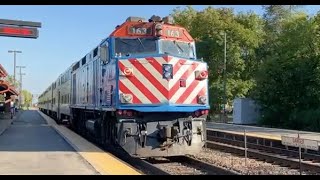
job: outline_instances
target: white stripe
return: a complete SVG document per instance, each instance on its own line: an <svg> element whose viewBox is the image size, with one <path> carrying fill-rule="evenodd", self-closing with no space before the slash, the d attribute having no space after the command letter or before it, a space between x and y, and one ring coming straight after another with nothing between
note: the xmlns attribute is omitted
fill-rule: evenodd
<svg viewBox="0 0 320 180"><path fill-rule="evenodd" d="M180 59L181 58L172 57L172 58L169 62L169 64L172 64L174 66Z"/></svg>
<svg viewBox="0 0 320 180"><path fill-rule="evenodd" d="M154 59L158 62L160 62L158 63L162 65L163 64L167 64L166 60L162 57L154 57Z"/></svg>
<svg viewBox="0 0 320 180"><path fill-rule="evenodd" d="M132 84L130 80L129 80L125 77L120 77L119 81L120 80L134 95L141 101L141 103L147 104L151 104L151 101L147 98L145 96L134 84Z"/></svg>
<svg viewBox="0 0 320 180"><path fill-rule="evenodd" d="M192 103L193 99L198 95L201 90L205 87L206 83L207 80L202 80L204 81L200 81L199 83L188 97L183 103L184 104L188 104Z"/></svg>
<svg viewBox="0 0 320 180"><path fill-rule="evenodd" d="M161 103L167 102L167 98L164 96L163 95L149 80L141 73L140 72L136 67L134 67L130 61L121 61L122 64L127 67L132 67L134 72L134 76L136 76L139 81L144 85L145 85L145 88L149 90ZM154 73L150 70L152 73L152 74Z"/></svg>
<svg viewBox="0 0 320 180"><path fill-rule="evenodd" d="M197 67L189 76L186 80L186 87L184 88L179 88L176 92L172 97L170 100L171 103L176 103L176 102L185 91L188 87L195 79L195 71L199 70L204 69L204 65L206 64L200 63Z"/></svg>

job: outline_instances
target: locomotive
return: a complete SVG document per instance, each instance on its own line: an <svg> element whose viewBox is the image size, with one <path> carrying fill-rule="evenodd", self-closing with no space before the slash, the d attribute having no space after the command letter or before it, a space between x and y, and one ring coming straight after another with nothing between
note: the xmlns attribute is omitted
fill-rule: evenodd
<svg viewBox="0 0 320 180"><path fill-rule="evenodd" d="M198 153L206 142L206 120L210 107L208 101L208 68L206 63L196 57L195 41L185 28L174 24L171 17L161 17L153 15L149 20L138 17L128 17L125 22L117 26L113 32L91 51L78 61L74 63L51 84L39 97L39 109L55 119L58 124L68 123L77 133L91 138L105 146L119 146L129 154L136 157L158 157L175 156Z"/></svg>

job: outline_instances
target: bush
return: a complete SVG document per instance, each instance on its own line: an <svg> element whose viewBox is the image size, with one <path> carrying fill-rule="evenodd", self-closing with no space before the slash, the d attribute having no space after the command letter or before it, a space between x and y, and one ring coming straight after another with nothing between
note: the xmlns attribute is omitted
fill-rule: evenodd
<svg viewBox="0 0 320 180"><path fill-rule="evenodd" d="M263 65L256 79L257 81L257 85L253 94L258 103L262 106L262 118L260 122L261 124L268 125L275 127L291 128L296 129L311 129L319 131L320 107L320 57L298 57L300 58L276 59L272 59Z"/></svg>

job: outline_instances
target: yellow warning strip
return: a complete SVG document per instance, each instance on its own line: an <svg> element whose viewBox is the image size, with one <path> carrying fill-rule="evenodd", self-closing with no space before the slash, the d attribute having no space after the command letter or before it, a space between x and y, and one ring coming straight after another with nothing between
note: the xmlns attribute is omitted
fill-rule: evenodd
<svg viewBox="0 0 320 180"><path fill-rule="evenodd" d="M51 118L39 111L38 111L41 116L45 118L49 125L51 125L69 144L87 161L102 175L141 175L141 173L136 170L132 167L111 154L106 152L101 149L97 147L69 129L63 126L57 125Z"/></svg>
<svg viewBox="0 0 320 180"><path fill-rule="evenodd" d="M269 135L265 134L261 134L246 132L246 136L248 136L260 138L273 140L277 140L281 141L281 136ZM242 131L241 133L239 132L224 130L218 129L207 128L207 130L209 130L221 132L232 134L240 135L244 136L244 134Z"/></svg>

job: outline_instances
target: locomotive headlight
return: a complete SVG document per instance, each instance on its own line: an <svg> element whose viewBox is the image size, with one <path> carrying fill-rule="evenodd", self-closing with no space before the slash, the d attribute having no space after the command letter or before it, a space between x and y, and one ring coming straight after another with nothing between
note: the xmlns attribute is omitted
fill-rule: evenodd
<svg viewBox="0 0 320 180"><path fill-rule="evenodd" d="M166 73L165 71L164 76L166 79L170 79L171 75L171 73L167 72Z"/></svg>
<svg viewBox="0 0 320 180"><path fill-rule="evenodd" d="M173 69L172 64L165 64L161 65L163 66L163 78L166 79L172 79L173 75Z"/></svg>
<svg viewBox="0 0 320 180"><path fill-rule="evenodd" d="M167 65L168 66L164 66L164 70L167 71L167 72L171 70L171 67Z"/></svg>
<svg viewBox="0 0 320 180"><path fill-rule="evenodd" d="M162 24L159 23L155 25L155 29L159 31L160 30L162 30Z"/></svg>
<svg viewBox="0 0 320 180"><path fill-rule="evenodd" d="M121 94L121 100L120 98L121 102L122 103L132 103L133 98L132 94Z"/></svg>
<svg viewBox="0 0 320 180"><path fill-rule="evenodd" d="M207 100L208 99L204 96L199 96L198 99L198 103L201 104L206 104Z"/></svg>
<svg viewBox="0 0 320 180"><path fill-rule="evenodd" d="M162 36L163 32L162 34L162 24L159 23L155 25L156 35L157 36L159 37Z"/></svg>

